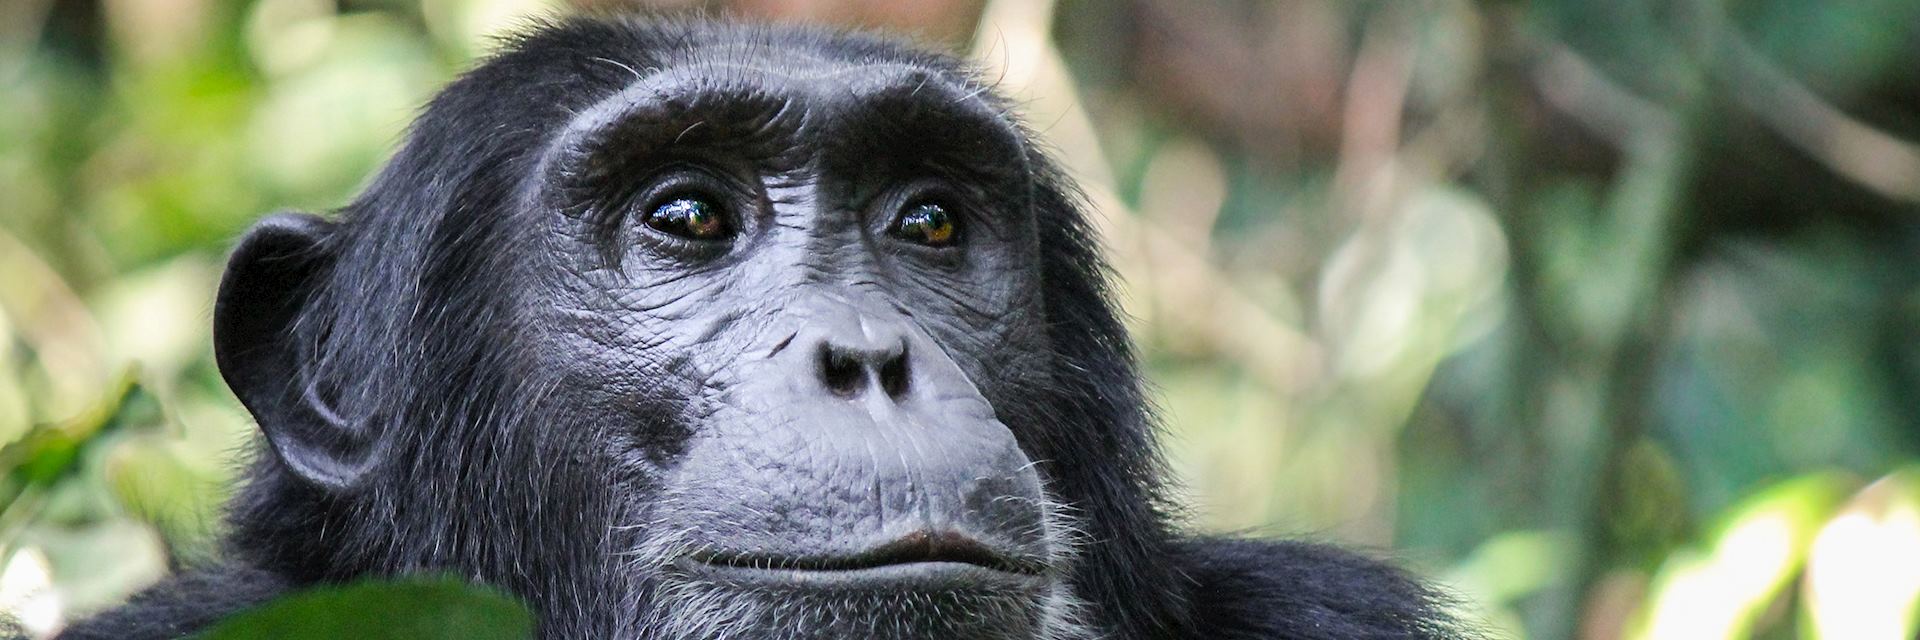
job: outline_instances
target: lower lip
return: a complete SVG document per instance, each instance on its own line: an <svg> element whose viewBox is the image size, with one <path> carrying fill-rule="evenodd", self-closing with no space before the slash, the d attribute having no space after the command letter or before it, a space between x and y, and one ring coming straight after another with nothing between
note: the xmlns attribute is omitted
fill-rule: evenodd
<svg viewBox="0 0 1920 640"><path fill-rule="evenodd" d="M1043 576L1003 571L966 563L930 561L898 564L867 568L842 570L764 569L712 564L684 557L675 563L676 567L690 576L725 582L765 587L895 589L943 590L972 589L1037 588L1045 583Z"/></svg>

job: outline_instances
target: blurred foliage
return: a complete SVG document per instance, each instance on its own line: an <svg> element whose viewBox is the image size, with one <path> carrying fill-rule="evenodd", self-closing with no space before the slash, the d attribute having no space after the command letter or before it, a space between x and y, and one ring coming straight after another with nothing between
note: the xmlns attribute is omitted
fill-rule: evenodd
<svg viewBox="0 0 1920 640"><path fill-rule="evenodd" d="M1196 528L1321 537L1390 549L1462 591L1478 614L1515 638L1914 638L1920 598L1920 178L1920 2L1885 0L1814 4L1796 0L1448 1L742 0L659 4L893 29L974 54L1084 183L1098 208L1168 429L1169 458L1191 494ZM0 444L0 607L22 631L42 636L214 551L220 501L251 450L252 428L210 364L210 299L225 245L259 214L278 208L324 210L344 204L392 149L417 105L524 15L562 9L537 0L10 0L0 3ZM352 587L251 614L286 621L317 601L363 599L380 587Z"/></svg>

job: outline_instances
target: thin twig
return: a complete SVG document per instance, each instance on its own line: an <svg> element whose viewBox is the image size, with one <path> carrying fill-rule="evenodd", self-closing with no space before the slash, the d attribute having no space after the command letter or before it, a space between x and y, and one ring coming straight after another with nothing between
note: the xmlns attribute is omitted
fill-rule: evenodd
<svg viewBox="0 0 1920 640"><path fill-rule="evenodd" d="M1724 64L1717 67L1736 101L1791 144L1821 162L1840 175L1886 197L1911 202L1920 202L1920 146L1895 138L1849 116L1785 73L1730 29L1723 39Z"/></svg>

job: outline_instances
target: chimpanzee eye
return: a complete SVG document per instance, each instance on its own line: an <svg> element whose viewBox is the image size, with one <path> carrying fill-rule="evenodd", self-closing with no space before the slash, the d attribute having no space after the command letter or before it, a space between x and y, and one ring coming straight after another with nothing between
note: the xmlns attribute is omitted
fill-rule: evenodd
<svg viewBox="0 0 1920 640"><path fill-rule="evenodd" d="M904 210L893 228L893 234L906 240L933 247L943 247L952 244L957 235L956 218L941 204L930 202L923 202L910 205Z"/></svg>
<svg viewBox="0 0 1920 640"><path fill-rule="evenodd" d="M724 238L731 231L720 208L707 200L697 197L680 197L668 200L656 206L645 218L645 223L653 229L673 235L696 240L716 240Z"/></svg>

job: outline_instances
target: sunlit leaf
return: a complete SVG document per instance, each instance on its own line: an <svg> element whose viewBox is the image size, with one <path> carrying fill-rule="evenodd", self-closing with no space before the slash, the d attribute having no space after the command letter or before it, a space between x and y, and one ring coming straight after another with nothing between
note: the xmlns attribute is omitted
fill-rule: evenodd
<svg viewBox="0 0 1920 640"><path fill-rule="evenodd" d="M9 623L18 625L17 631L37 637L50 633L60 621L62 605L53 587L49 559L37 548L28 547L16 550L5 560L4 569L0 571L0 634L16 630L8 629Z"/></svg>
<svg viewBox="0 0 1920 640"><path fill-rule="evenodd" d="M1732 508L1707 547L1677 551L1669 558L1655 578L1646 616L1631 637L1647 640L1704 640L1748 637L1757 618L1798 571L1815 531L1833 510L1851 483L1843 477L1818 473L1782 482L1755 495Z"/></svg>
<svg viewBox="0 0 1920 640"><path fill-rule="evenodd" d="M1911 640L1920 628L1920 522L1920 468L1909 468L1868 486L1821 529L1813 542L1803 585L1810 636L1830 640Z"/></svg>

